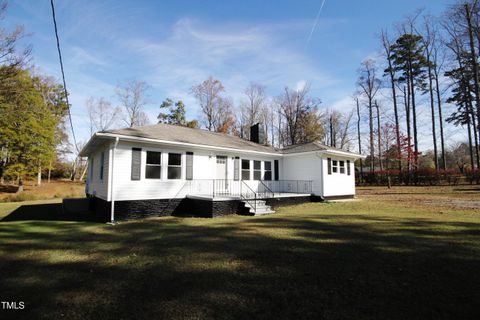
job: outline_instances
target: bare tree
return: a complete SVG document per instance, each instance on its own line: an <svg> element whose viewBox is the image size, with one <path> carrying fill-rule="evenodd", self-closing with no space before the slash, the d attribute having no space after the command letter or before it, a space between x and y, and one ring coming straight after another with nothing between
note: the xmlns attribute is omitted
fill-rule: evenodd
<svg viewBox="0 0 480 320"><path fill-rule="evenodd" d="M302 88L296 90L292 90L285 86L284 93L276 98L276 103L279 109L281 115L285 122L284 131L280 133L285 136L286 144L295 144L308 141L305 140L311 140L313 137L306 137L306 128L310 132L310 128L303 127L306 125L307 116L310 120L316 120L314 121L308 121L308 124L321 129L321 124L319 127L319 119L314 119L314 115L318 113L318 107L321 101L317 98L308 97L309 87L307 85ZM317 134L316 136L321 136Z"/></svg>
<svg viewBox="0 0 480 320"><path fill-rule="evenodd" d="M375 166L374 157L375 159L374 135L373 112L374 105L374 101L377 93L380 88L381 83L377 76L377 68L374 59L367 59L362 62L359 72L358 70L359 76L357 81L357 85L359 88L360 94L367 98L367 105L369 113L369 121L370 153L371 161L370 170L374 172Z"/></svg>
<svg viewBox="0 0 480 320"><path fill-rule="evenodd" d="M251 82L248 86L244 91L245 96L245 100L242 101L240 107L241 116L240 120L241 124L241 136L248 139L250 133L249 128L256 123L261 122L266 127L268 122L267 97L265 91L265 87L259 84ZM268 134L268 129L263 131Z"/></svg>
<svg viewBox="0 0 480 320"><path fill-rule="evenodd" d="M26 36L26 34L23 26L17 25L14 30L10 32L3 28L0 28L0 65L8 68L2 70L1 76L0 80L4 80L18 69L24 66L28 62L31 52L31 45L27 46L22 50L18 50L17 46L18 46L20 40ZM0 21L5 20L5 15L8 5L7 1L0 1Z"/></svg>
<svg viewBox="0 0 480 320"><path fill-rule="evenodd" d="M149 87L146 82L134 80L130 80L118 85L116 89L116 93L121 103L121 106L124 111L124 121L128 127L136 127L145 125L149 123L148 117L143 110L147 102L147 91Z"/></svg>
<svg viewBox="0 0 480 320"><path fill-rule="evenodd" d="M197 100L200 106L203 117L203 122L207 129L214 132L219 125L219 116L221 100L221 93L225 91L224 87L220 80L215 79L211 76L200 84L192 87L191 92Z"/></svg>
<svg viewBox="0 0 480 320"><path fill-rule="evenodd" d="M118 107L113 107L111 103L103 98L95 99L91 96L86 102L87 113L89 117L90 127L90 135L97 131L104 131L109 129L117 123L121 116L121 109Z"/></svg>

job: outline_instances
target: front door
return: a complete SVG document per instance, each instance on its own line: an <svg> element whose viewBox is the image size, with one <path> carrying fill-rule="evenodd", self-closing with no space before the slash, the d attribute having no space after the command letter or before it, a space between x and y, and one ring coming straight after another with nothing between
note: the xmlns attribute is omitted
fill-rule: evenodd
<svg viewBox="0 0 480 320"><path fill-rule="evenodd" d="M227 156L221 156L217 155L216 158L216 174L215 189L219 191L225 192L228 188L227 181Z"/></svg>

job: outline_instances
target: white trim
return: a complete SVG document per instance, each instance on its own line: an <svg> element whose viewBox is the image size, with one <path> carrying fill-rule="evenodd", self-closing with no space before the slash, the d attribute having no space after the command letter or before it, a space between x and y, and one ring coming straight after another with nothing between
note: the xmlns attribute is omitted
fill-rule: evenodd
<svg viewBox="0 0 480 320"><path fill-rule="evenodd" d="M170 141L150 138L127 136L129 135L122 135L98 132L94 134L85 146L80 153L81 156L95 137L120 138L124 141L138 142L138 141L147 143L180 146L185 146L193 148L209 150L217 150L241 153L254 154L266 155L279 157L283 157L312 154L317 153L325 154L327 155L342 156L354 159L365 159L366 156L350 152L338 150L318 150L283 154L282 152L276 153L266 152L231 148L206 145L202 145L190 143Z"/></svg>
<svg viewBox="0 0 480 320"><path fill-rule="evenodd" d="M111 189L110 187L111 193L111 221L109 222L113 223L115 222L114 217L115 211L114 207L115 203L114 198L114 180L113 182L114 176L114 168L115 152L120 139L119 137L116 137L115 142L113 146L112 155L112 161L111 166L112 170L111 171L112 173L110 181L111 181Z"/></svg>
<svg viewBox="0 0 480 320"><path fill-rule="evenodd" d="M103 137L111 137L113 138L118 137L122 139L122 141L130 141L137 142L135 141L146 142L156 144L163 144L181 146L186 146L201 149L214 150L218 150L234 152L248 153L268 155L277 156L281 156L281 154L275 153L257 151L241 149L203 145L196 144L190 143L178 142L156 139L139 137L135 137L122 135L117 135L105 133L96 133L92 139L96 136Z"/></svg>

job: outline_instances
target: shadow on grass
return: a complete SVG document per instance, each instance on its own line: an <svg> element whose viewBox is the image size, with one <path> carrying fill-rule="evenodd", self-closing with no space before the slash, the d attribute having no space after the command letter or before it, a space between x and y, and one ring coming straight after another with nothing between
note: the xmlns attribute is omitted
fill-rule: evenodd
<svg viewBox="0 0 480 320"><path fill-rule="evenodd" d="M87 212L71 214L67 214L63 212L62 203L53 203L51 204L44 204L22 205L3 218L0 222L15 221L24 221L28 220L43 221L66 221L103 222L91 212Z"/></svg>
<svg viewBox="0 0 480 320"><path fill-rule="evenodd" d="M26 301L26 311L8 314L18 318L42 315L46 318L87 319L117 319L121 318L152 319L216 318L227 319L478 319L480 315L476 302L480 300L479 223L433 221L352 214L335 215L299 214L292 212L292 216L275 216L255 218L237 217L217 220L163 218L126 222L113 227L74 223L68 224L45 221L23 221L0 224L0 260L2 300Z"/></svg>

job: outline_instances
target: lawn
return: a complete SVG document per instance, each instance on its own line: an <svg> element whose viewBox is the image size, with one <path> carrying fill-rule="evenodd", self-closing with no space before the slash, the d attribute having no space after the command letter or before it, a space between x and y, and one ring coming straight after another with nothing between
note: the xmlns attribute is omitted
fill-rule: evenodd
<svg viewBox="0 0 480 320"><path fill-rule="evenodd" d="M314 203L283 208L272 215L257 217L234 216L214 219L168 217L126 222L114 226L84 222L62 221L47 211L55 209L55 200L38 208L39 220L0 221L0 292L2 301L24 301L26 306L24 311L0 311L0 318L51 319L57 318L72 319L239 319L480 319L480 212L470 207L437 205L428 199L436 192L440 198L475 202L480 196L480 190L472 187L468 196L452 187L447 198L443 189L397 188L397 193L383 188L360 188L360 200L352 202ZM29 204L34 209L41 202L31 203L0 204L0 218L9 215L17 206ZM428 202L408 200L421 198L423 192Z"/></svg>

